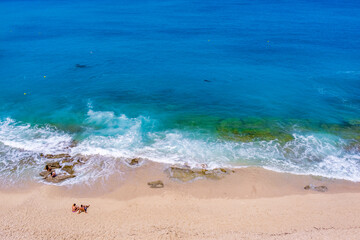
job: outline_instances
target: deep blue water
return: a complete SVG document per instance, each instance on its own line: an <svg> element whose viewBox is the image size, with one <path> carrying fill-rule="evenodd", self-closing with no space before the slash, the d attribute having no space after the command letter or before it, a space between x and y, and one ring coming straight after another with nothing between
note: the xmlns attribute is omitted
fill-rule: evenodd
<svg viewBox="0 0 360 240"><path fill-rule="evenodd" d="M199 164L206 163L210 166L262 166L276 170L360 181L360 157L359 152L360 126L360 2L353 0L341 1L329 0L275 1L267 0L249 1L107 1L1 1L0 7L0 175L17 177L23 172L41 169L44 160L38 154L68 152L73 155L99 156L88 163L88 168L79 170L84 177L95 172L90 165L105 161L112 166L116 165L120 158L143 157L162 162ZM80 143L70 151L65 147L74 139ZM283 140L284 134L293 138Z"/></svg>

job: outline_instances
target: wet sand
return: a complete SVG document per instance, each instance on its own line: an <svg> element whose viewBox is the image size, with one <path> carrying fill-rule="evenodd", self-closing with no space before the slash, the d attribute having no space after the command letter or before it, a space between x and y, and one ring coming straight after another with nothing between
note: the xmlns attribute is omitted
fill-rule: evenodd
<svg viewBox="0 0 360 240"><path fill-rule="evenodd" d="M0 239L360 239L360 218L358 214L360 207L360 184L346 181L325 179L324 178L278 173L258 168L238 169L218 180L203 179L185 183L170 178L164 170L167 166L147 162L143 167L129 168L121 178L110 178L104 183L90 187L80 186L70 188L37 184L31 187L0 190ZM76 214L71 212L72 203L91 205L87 213ZM323 193L310 190L304 190L304 186L310 184L328 186L328 191ZM154 180L163 180L165 188L151 189L146 183Z"/></svg>

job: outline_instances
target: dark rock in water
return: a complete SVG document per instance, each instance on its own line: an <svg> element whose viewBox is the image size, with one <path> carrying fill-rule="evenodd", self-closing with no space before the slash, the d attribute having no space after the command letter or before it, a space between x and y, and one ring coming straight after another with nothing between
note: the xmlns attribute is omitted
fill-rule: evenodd
<svg viewBox="0 0 360 240"><path fill-rule="evenodd" d="M49 162L47 163L46 164L46 165L52 168L61 168L61 166L59 162Z"/></svg>
<svg viewBox="0 0 360 240"><path fill-rule="evenodd" d="M212 82L209 80L205 79L204 82Z"/></svg>
<svg viewBox="0 0 360 240"><path fill-rule="evenodd" d="M312 184L308 185L303 188L306 190L312 190L320 192L324 192L328 191L328 188L325 186L316 186Z"/></svg>
<svg viewBox="0 0 360 240"><path fill-rule="evenodd" d="M46 177L51 173L48 171L43 171L39 173L40 176L45 178Z"/></svg>
<svg viewBox="0 0 360 240"><path fill-rule="evenodd" d="M74 65L78 68L86 68L88 66L80 64L79 64Z"/></svg>
<svg viewBox="0 0 360 240"><path fill-rule="evenodd" d="M164 186L163 182L160 180L156 181L154 181L146 183L152 188L163 188Z"/></svg>
<svg viewBox="0 0 360 240"><path fill-rule="evenodd" d="M74 174L73 166L71 165L65 165L67 166L63 166L62 169L64 171L70 174Z"/></svg>
<svg viewBox="0 0 360 240"><path fill-rule="evenodd" d="M55 177L53 177L50 175L45 178L46 181L54 183L58 183L63 181L67 179L75 177L75 175L69 174L71 175L67 174L59 174Z"/></svg>
<svg viewBox="0 0 360 240"><path fill-rule="evenodd" d="M203 168L201 169L193 169L185 167L179 167L173 166L168 169L167 170L168 173L170 178L176 179L185 182L193 180L200 178L216 179L220 179L224 177L225 175L230 173L230 170L224 168L208 169Z"/></svg>

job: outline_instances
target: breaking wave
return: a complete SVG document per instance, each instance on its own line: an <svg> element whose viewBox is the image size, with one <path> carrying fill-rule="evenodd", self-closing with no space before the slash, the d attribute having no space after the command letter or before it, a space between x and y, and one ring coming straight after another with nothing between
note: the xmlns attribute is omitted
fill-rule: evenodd
<svg viewBox="0 0 360 240"><path fill-rule="evenodd" d="M340 137L328 134L293 132L294 139L283 144L276 140L268 141L238 142L224 140L210 133L198 132L175 129L159 130L157 121L143 116L132 118L106 111L93 111L91 107L83 124L85 130L79 135L68 133L49 126L41 126L24 123L8 118L0 122L0 182L14 182L25 181L29 179L41 180L38 174L43 168L48 159L44 158L44 154L56 154L65 153L73 157L81 155L87 157L86 164L75 166L76 177L62 182L63 185L82 183L92 184L96 180L105 180L113 174L122 174L118 162L128 158L139 157L162 163L175 164L187 164L193 167L197 167L204 164L209 168L224 167L233 167L260 166L271 170L299 174L308 174L354 181L360 181L360 156L358 152L346 150L348 142ZM80 139L75 145L74 139Z"/></svg>

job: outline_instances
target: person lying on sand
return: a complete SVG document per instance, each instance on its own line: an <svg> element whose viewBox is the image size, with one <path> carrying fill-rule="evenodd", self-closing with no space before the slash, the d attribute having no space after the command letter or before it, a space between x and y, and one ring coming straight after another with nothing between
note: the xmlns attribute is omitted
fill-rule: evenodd
<svg viewBox="0 0 360 240"><path fill-rule="evenodd" d="M72 212L76 212L80 209L79 208L76 204L75 202L72 207Z"/></svg>
<svg viewBox="0 0 360 240"><path fill-rule="evenodd" d="M89 206L91 205L81 205L78 211L78 215L79 214L82 212L88 213L87 212L87 208L91 207Z"/></svg>

